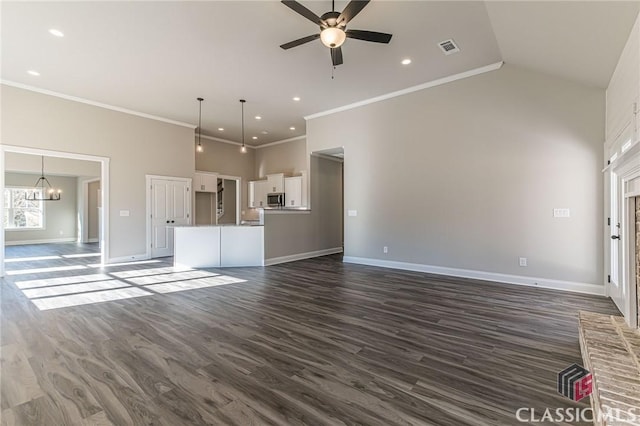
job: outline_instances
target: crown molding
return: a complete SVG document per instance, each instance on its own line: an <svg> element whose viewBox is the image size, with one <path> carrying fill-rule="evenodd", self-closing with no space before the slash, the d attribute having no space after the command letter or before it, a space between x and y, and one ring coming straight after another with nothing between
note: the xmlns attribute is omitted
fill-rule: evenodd
<svg viewBox="0 0 640 426"><path fill-rule="evenodd" d="M315 113L304 117L305 121L345 111L385 100L415 92L442 85L459 80L500 69L505 62L501 61L496 63L485 66L431 81L407 88L364 100L321 112Z"/></svg>
<svg viewBox="0 0 640 426"><path fill-rule="evenodd" d="M269 147L281 144L287 143L304 139L306 139L306 135L307 134L299 136L281 140L254 147L256 149L260 149Z"/></svg>
<svg viewBox="0 0 640 426"><path fill-rule="evenodd" d="M114 111L149 119L192 129L196 129L197 125L191 124L149 114L136 111L86 99L32 86L7 80L1 79L0 83L4 85L39 93L85 104Z"/></svg>
<svg viewBox="0 0 640 426"><path fill-rule="evenodd" d="M206 135L201 135L201 138L214 141L233 145L241 147L242 145L241 143L225 139L215 137ZM245 147L253 149L256 149L256 147L246 144L245 143Z"/></svg>

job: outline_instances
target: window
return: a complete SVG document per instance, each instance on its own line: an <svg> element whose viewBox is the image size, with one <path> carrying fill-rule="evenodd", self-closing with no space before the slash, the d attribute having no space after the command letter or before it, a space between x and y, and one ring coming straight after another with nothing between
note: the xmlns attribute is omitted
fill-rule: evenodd
<svg viewBox="0 0 640 426"><path fill-rule="evenodd" d="M4 225L5 229L44 229L44 207L42 201L36 201L28 200L27 197L32 197L35 192L36 197L42 197L42 190L34 188L26 188L6 187L4 191L4 204L5 208L4 215Z"/></svg>

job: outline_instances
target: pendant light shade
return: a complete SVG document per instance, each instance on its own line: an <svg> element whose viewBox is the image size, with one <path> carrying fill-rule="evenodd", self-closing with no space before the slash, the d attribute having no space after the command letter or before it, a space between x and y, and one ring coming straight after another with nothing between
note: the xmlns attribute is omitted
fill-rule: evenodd
<svg viewBox="0 0 640 426"><path fill-rule="evenodd" d="M34 201L59 201L61 197L62 190L54 188L44 174L44 155L41 158L41 175L34 186L34 188L40 191L33 191L30 196L27 196L27 200Z"/></svg>
<svg viewBox="0 0 640 426"><path fill-rule="evenodd" d="M203 152L203 148L201 144L201 126L202 106L202 102L204 99L200 97L196 98L199 102L199 116L198 125L197 142L196 151L199 152Z"/></svg>
<svg viewBox="0 0 640 426"><path fill-rule="evenodd" d="M241 99L240 98L241 108L241 120L242 138L241 153L246 153L245 139L244 122L244 105L246 101L247 100Z"/></svg>

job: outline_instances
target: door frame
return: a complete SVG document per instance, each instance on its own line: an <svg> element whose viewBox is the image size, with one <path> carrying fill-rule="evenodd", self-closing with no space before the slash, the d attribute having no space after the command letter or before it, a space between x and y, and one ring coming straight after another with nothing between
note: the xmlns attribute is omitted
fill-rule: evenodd
<svg viewBox="0 0 640 426"><path fill-rule="evenodd" d="M619 257L622 263L622 269L620 278L622 282L624 299L623 304L623 315L627 324L632 328L637 328L638 322L637 289L635 275L635 249L634 245L635 239L635 216L630 212L636 207L631 205L636 196L640 196L640 188L632 188L631 182L640 178L640 142L638 142L620 156L611 166L611 170L618 175L621 194L618 206L620 212L621 224L620 234L623 239L622 249ZM611 266L607 259L608 270Z"/></svg>
<svg viewBox="0 0 640 426"><path fill-rule="evenodd" d="M192 178L177 177L157 175L145 175L146 193L146 242L145 259L151 259L152 253L151 247L152 241L152 222L151 218L152 206L152 179L159 179L185 182L188 184L190 200L187 204L190 210L188 211L189 219L188 224L191 225L193 218L193 204L195 199L193 194L192 185Z"/></svg>
<svg viewBox="0 0 640 426"><path fill-rule="evenodd" d="M103 217L100 224L102 241L100 241L100 263L104 264L108 263L110 249L109 240L109 170L110 158L106 157L42 149L0 144L0 187L0 192L4 193L5 183L4 176L5 164L5 155L9 152L14 153L70 159L99 162L101 166L102 193L101 198L101 203L103 207ZM0 277L5 276L5 268L4 264L5 256L4 250L5 244L4 231L4 223L0 220L0 245L2 248L0 251ZM4 197L0 197L0 211L4 211Z"/></svg>

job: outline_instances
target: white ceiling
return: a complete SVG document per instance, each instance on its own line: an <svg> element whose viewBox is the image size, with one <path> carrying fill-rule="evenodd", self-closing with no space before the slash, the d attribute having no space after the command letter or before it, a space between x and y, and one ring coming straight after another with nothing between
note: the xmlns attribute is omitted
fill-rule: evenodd
<svg viewBox="0 0 640 426"><path fill-rule="evenodd" d="M373 1L350 23L349 28L393 33L389 46L348 39L343 47L344 61L333 74L328 50L318 40L284 52L278 45L317 32L316 26L277 1L125 2L4 2L2 6L2 80L44 89L183 122L198 124L198 96L203 97L203 134L236 141L240 141L240 98L245 98L246 143L259 145L305 134L305 116L501 61L569 78L590 85L605 88L640 7L638 2L547 2ZM462 51L446 57L436 43L453 37ZM330 1L302 1L304 5L319 15L330 9ZM61 39L47 32L54 27L66 33ZM407 56L414 61L407 67L399 63ZM335 8L342 11L347 1L338 1ZM42 74L37 77L26 74L30 68ZM293 96L303 99L294 103Z"/></svg>

